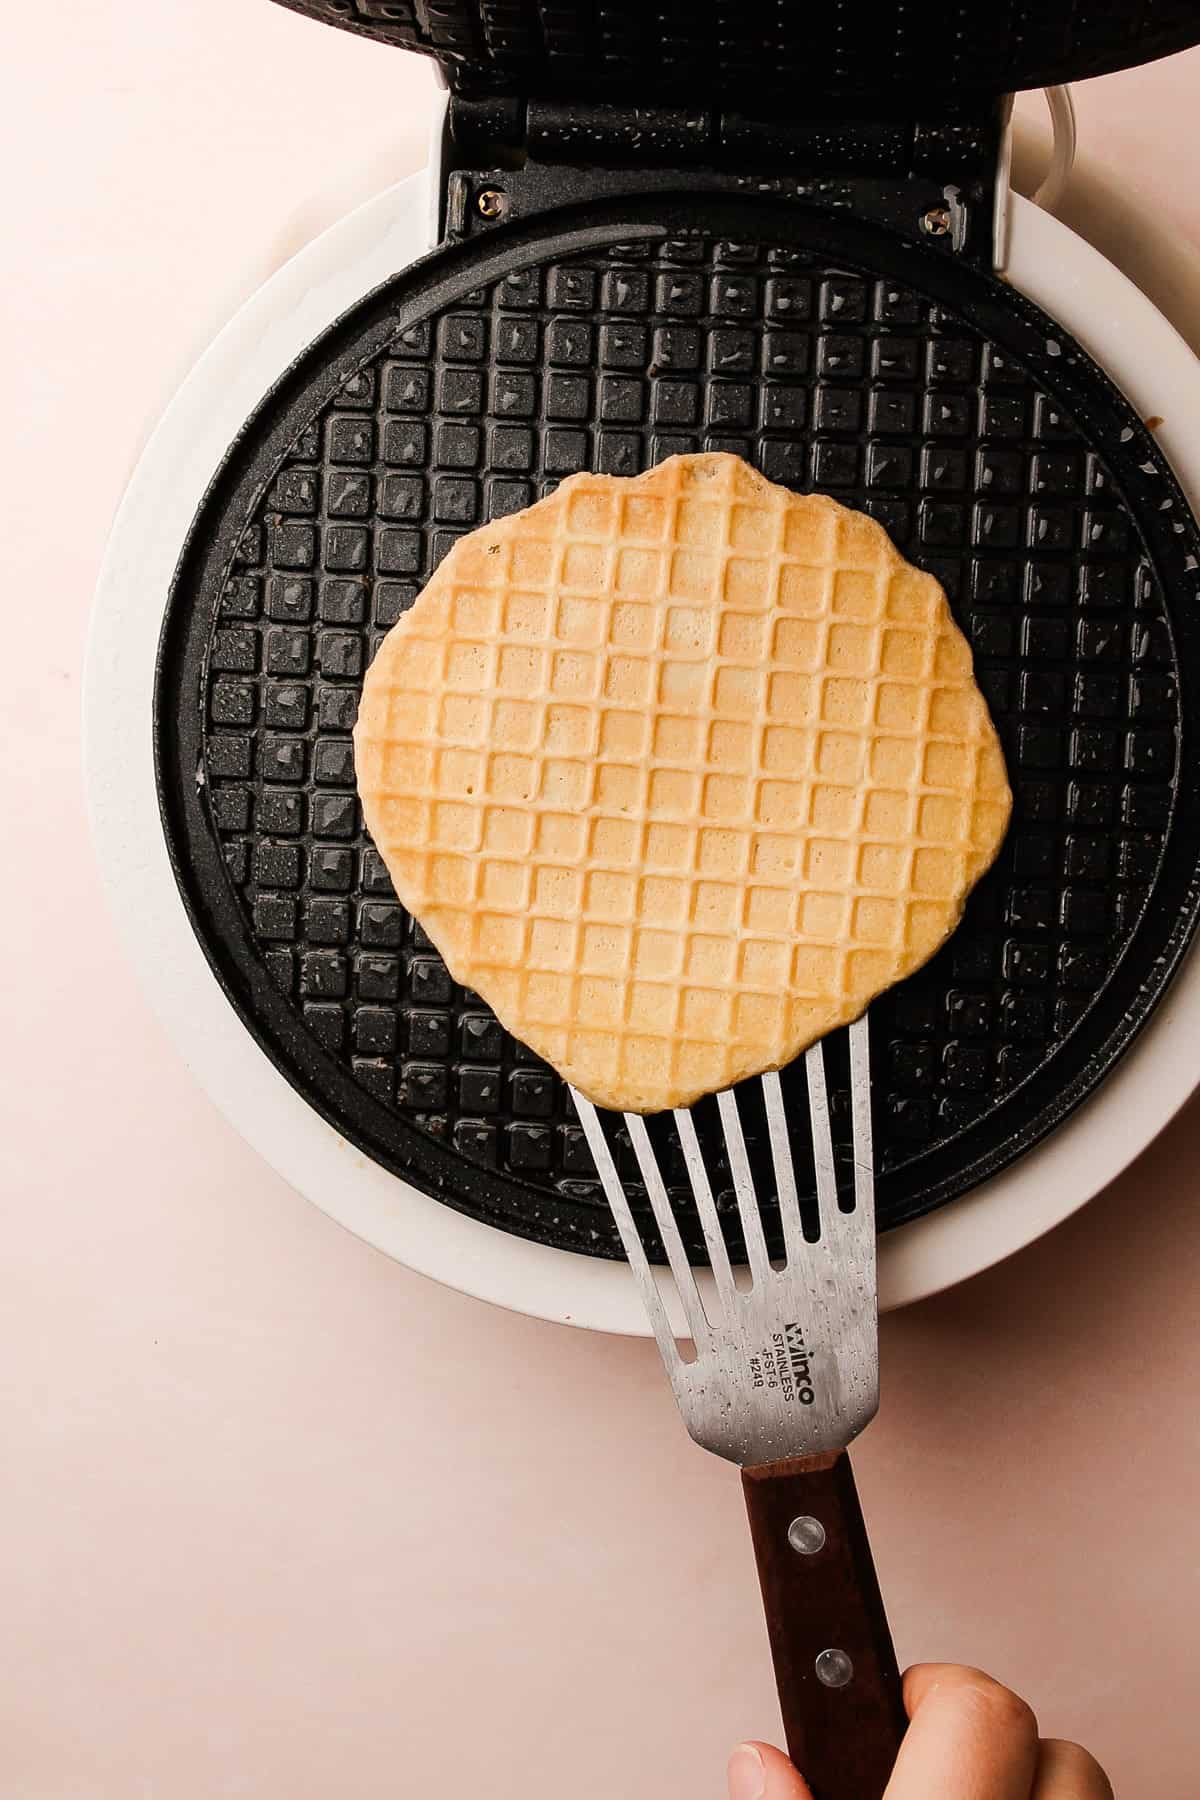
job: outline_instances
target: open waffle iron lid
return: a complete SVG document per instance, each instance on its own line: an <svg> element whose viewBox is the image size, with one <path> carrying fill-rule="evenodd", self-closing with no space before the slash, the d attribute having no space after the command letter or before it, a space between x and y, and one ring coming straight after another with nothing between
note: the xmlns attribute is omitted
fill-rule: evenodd
<svg viewBox="0 0 1200 1800"><path fill-rule="evenodd" d="M969 99L1088 78L1155 59L1200 41L1200 13L1192 0L928 0L917 6L882 7L868 0L663 0L652 6L641 0L367 0L277 0L290 9L373 39L434 57L441 63L453 92L474 97L498 93L564 95L617 101L652 96L656 106L672 99L694 107L719 94L733 103L793 106L801 93L806 107L852 101L886 116L914 93Z"/></svg>
<svg viewBox="0 0 1200 1800"><path fill-rule="evenodd" d="M1012 772L1017 804L1008 844L945 953L872 1008L881 1227L918 1217L1005 1167L1092 1093L1152 1011L1190 939L1200 902L1199 534L1155 437L1078 344L991 270L990 214L999 109L981 87L960 135L935 94L930 134L748 134L754 155L849 155L857 173L825 192L799 176L746 181L730 128L731 167L711 171L687 124L662 119L652 167L637 117L614 121L621 167L580 168L568 101L535 121L546 163L451 166L446 240L433 256L398 271L308 348L247 420L197 512L166 606L155 691L155 765L167 848L198 939L244 1024L313 1108L384 1168L475 1219L552 1247L615 1256L616 1237L564 1085L459 987L396 899L357 808L350 737L364 670L381 639L463 531L536 498L577 467L630 474L676 452L726 448L791 486L820 488L880 519L905 554L939 576L968 634ZM457 84L476 83L485 45L497 109L479 84L450 112L465 141L502 148L529 60L509 64L524 8L359 3L301 8L441 55ZM1171 49L1200 30L1194 8L1142 6L1137 35L1111 10L1077 13L1071 45L1007 7L989 11L989 41L1007 83L1087 71ZM563 32L606 30L615 81L676 43L667 34L629 50L621 7L561 9ZM923 242L918 222L963 158L973 227ZM507 184L530 201L496 223L479 202L508 167ZM938 47L964 42L966 9L941 8ZM862 164L916 147L925 162L863 175ZM835 1131L849 1085L830 1044ZM845 5L812 26L853 34ZM730 27L716 8L700 11L727 50ZM741 8L738 41L752 39L754 9Z"/></svg>

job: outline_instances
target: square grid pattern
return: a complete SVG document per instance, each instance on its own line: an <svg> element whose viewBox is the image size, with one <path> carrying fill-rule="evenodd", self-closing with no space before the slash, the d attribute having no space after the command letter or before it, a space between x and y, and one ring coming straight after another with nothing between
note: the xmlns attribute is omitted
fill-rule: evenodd
<svg viewBox="0 0 1200 1800"><path fill-rule="evenodd" d="M965 889L994 855L1008 818L1008 787L994 733L972 680L969 653L933 580L900 561L879 526L822 497L794 497L728 457L675 458L626 488L598 475L575 476L533 510L452 551L402 630L389 639L368 676L356 734L360 784L372 833L409 905L445 950L452 968L576 1085L612 1106L664 1109L791 1058L804 1041L854 1017L873 994L925 958L955 923Z"/></svg>
<svg viewBox="0 0 1200 1800"><path fill-rule="evenodd" d="M677 451L731 450L793 488L819 487L876 517L908 557L938 576L971 640L1015 788L1014 822L999 862L972 900L969 926L928 968L876 1003L877 1143L886 1168L966 1131L1070 1033L1130 942L1157 868L1180 733L1172 639L1162 596L1104 462L1026 371L957 318L898 284L824 268L794 251L692 237L653 246L634 245L517 272L403 331L299 435L245 529L221 597L207 664L207 785L213 825L264 960L314 1036L379 1101L469 1156L564 1198L597 1202L597 1234L606 1228L589 1156L559 1083L460 989L396 901L355 802L350 740L364 671L383 637L463 530L526 505L581 467L631 475Z"/></svg>
<svg viewBox="0 0 1200 1800"><path fill-rule="evenodd" d="M1085 8L1053 2L1034 7L1025 0L996 0L983 12L973 0L944 0L940 7L903 9L883 29L864 31L861 0L835 0L800 13L776 0L742 0L734 12L725 0L657 0L653 7L617 0L586 6L527 0L281 0L282 4L337 25L446 59L465 92L540 92L582 95L598 90L609 100L694 105L698 93L773 112L820 68L825 92L846 103L849 117L875 116L879 95L922 94L998 93L1099 74L1167 53L1196 40L1195 17L1188 0L1094 0Z"/></svg>

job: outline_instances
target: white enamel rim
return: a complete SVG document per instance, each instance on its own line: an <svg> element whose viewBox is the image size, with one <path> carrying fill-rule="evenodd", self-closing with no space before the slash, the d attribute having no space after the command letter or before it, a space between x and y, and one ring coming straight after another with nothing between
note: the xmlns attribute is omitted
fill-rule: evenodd
<svg viewBox="0 0 1200 1800"><path fill-rule="evenodd" d="M430 245L429 183L418 174L369 201L315 240L268 281L221 331L178 391L146 446L115 519L97 590L85 677L85 745L89 807L99 860L122 937L150 1004L194 1074L227 1118L282 1176L335 1220L408 1267L472 1296L548 1320L628 1335L649 1335L644 1312L625 1266L536 1245L467 1218L389 1174L334 1131L279 1073L234 1013L192 933L167 858L154 785L151 720L154 662L164 600L187 529L227 446L269 386L320 331L371 289L415 260ZM939 1291L1014 1253L1075 1211L1137 1156L1187 1099L1198 1079L1193 1050L1200 1024L1200 958L1189 956L1134 1046L1089 1102L1018 1163L958 1201L881 1239L879 1260L880 1306L892 1309ZM1200 436L1183 421L1200 421L1200 363L1145 296L1088 244L1028 201L1011 196L1006 276L1076 337L1112 375L1141 415L1166 418L1158 437L1193 505L1200 496ZM673 1312L678 1302L668 1282L663 1291Z"/></svg>

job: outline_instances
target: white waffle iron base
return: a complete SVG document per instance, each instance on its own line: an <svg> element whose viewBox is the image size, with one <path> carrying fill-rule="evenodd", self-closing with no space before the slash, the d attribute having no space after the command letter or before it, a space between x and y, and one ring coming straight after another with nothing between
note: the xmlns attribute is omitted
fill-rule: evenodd
<svg viewBox="0 0 1200 1800"><path fill-rule="evenodd" d="M96 845L120 929L151 1004L193 1072L229 1120L283 1177L338 1222L407 1266L471 1295L547 1320L623 1334L647 1335L644 1311L625 1266L531 1243L470 1219L423 1195L360 1153L325 1122L280 1074L234 1013L193 935L168 862L155 791L151 726L154 661L165 599L189 524L229 443L275 379L323 329L372 289L424 254L431 244L428 181L418 174L366 203L308 246L251 298L210 346L174 398L142 455L115 522L98 589L85 683L87 780ZM958 1282L1021 1248L1078 1209L1142 1150L1187 1099L1197 1079L1194 1048L1200 1028L1200 956L1191 955L1133 1047L1096 1095L1036 1149L963 1199L883 1236L879 1264L881 1307L896 1308ZM1143 294L1091 247L1038 207L1013 195L1008 220L1007 277L1071 332L1109 372L1142 416L1163 415L1160 441L1194 507L1200 498L1200 430L1186 436L1183 421L1200 421L1200 363ZM663 1293L673 1313L679 1304L668 1280Z"/></svg>

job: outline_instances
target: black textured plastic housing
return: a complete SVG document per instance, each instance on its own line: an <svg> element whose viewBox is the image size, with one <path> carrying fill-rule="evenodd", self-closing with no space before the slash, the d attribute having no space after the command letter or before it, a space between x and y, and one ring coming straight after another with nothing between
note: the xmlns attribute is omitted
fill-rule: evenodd
<svg viewBox="0 0 1200 1800"><path fill-rule="evenodd" d="M165 829L197 935L246 1024L302 1094L352 1142L427 1191L480 1219L557 1246L616 1255L615 1232L562 1083L459 987L395 899L356 802L350 735L364 672L378 644L461 532L527 504L581 467L630 475L677 451L729 449L793 488L824 490L878 518L907 556L939 577L969 638L1010 766L1016 809L1005 849L945 951L872 1007L880 1223L885 1229L956 1196L1028 1148L1097 1086L1150 1012L1191 934L1198 909L1200 538L1152 434L1077 344L1007 284L862 224L771 201L677 196L589 205L448 250L390 281L310 349L246 425L197 517L167 608L157 686L156 743ZM838 1044L832 1046L834 1123L844 1139L847 1083ZM700 1242L677 1165L672 1176L693 1248ZM784 1080L805 1120L802 1078L794 1068ZM761 1149L762 1130L747 1096L749 1137Z"/></svg>
<svg viewBox="0 0 1200 1800"><path fill-rule="evenodd" d="M630 0L279 0L290 9L379 41L434 56L442 62L456 92L540 95L705 105L717 97L758 110L780 104L810 114L825 102L866 104L877 116L904 106L925 108L1098 75L1160 57L1200 40L1200 11L1192 0L922 0L920 4L886 6L872 0Z"/></svg>

